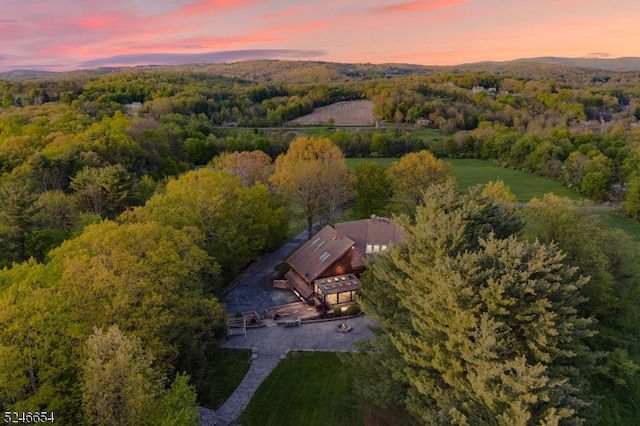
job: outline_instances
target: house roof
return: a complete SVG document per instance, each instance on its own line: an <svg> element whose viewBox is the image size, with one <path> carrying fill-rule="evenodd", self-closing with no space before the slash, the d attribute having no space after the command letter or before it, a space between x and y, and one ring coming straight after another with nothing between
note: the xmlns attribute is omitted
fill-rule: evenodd
<svg viewBox="0 0 640 426"><path fill-rule="evenodd" d="M298 273L293 270L290 270L285 274L285 278L292 284L294 289L305 299L309 297L313 292L313 288L306 283L302 277L300 277Z"/></svg>
<svg viewBox="0 0 640 426"><path fill-rule="evenodd" d="M338 223L335 226L336 230L341 234L355 242L355 250L359 256L352 255L352 267L356 268L364 266L364 259L367 254L367 245L385 245L387 248L389 244L398 243L401 241L403 234L402 229L393 222L388 219L380 217L373 217L375 218L348 222Z"/></svg>
<svg viewBox="0 0 640 426"><path fill-rule="evenodd" d="M322 293L326 295L358 290L360 287L360 282L354 274L349 273L315 280L314 283Z"/></svg>
<svg viewBox="0 0 640 426"><path fill-rule="evenodd" d="M302 277L308 282L312 282L316 279L333 264L338 260L343 257L350 248L354 246L355 241L343 235L331 226L327 225L287 259L290 266Z"/></svg>

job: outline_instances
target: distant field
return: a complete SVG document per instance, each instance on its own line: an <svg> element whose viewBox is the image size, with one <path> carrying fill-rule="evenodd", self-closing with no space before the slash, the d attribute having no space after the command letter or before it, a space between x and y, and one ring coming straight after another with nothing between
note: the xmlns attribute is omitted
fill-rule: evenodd
<svg viewBox="0 0 640 426"><path fill-rule="evenodd" d="M525 203L536 197L540 198L545 194L551 192L557 195L575 200L587 200L583 195L564 186L557 182L538 176L515 170L502 168L488 161L471 159L445 160L452 164L454 175L460 187L465 188L479 184L484 184L490 181L499 179L509 186L519 202ZM640 224L628 218L618 215L613 212L602 212L600 216L604 225L611 228L620 228L626 232L640 243ZM398 158L347 158L346 163L351 172L358 164L368 161L378 163L385 167L389 167L393 161L398 161Z"/></svg>
<svg viewBox="0 0 640 426"><path fill-rule="evenodd" d="M356 100L354 101L345 101L339 102L326 106L314 109L312 113L295 119L288 122L288 126L299 125L321 125L325 124L332 119L335 126L372 126L375 121L373 113L373 102L366 100Z"/></svg>

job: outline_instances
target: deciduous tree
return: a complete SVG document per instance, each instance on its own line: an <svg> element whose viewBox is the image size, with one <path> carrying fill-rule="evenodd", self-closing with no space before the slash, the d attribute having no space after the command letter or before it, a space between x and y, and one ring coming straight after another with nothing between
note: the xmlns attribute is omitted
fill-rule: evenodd
<svg viewBox="0 0 640 426"><path fill-rule="evenodd" d="M287 153L277 157L275 164L275 171L271 178L271 183L282 193L296 203L300 205L305 214L308 238L312 238L314 222L327 215L330 222L334 219L339 207L347 201L350 191L350 184L347 168L341 150L327 138L301 137L292 142Z"/></svg>
<svg viewBox="0 0 640 426"><path fill-rule="evenodd" d="M386 176L386 171L384 167L379 164L372 162L364 162L357 165L353 172L354 178L354 190L355 208L359 216L368 218L370 214L383 215L385 206L389 201L392 194L392 190Z"/></svg>
<svg viewBox="0 0 640 426"><path fill-rule="evenodd" d="M225 152L214 158L212 162L213 167L218 170L224 170L233 175L237 175L241 177L243 187L249 187L258 183L267 184L270 175L272 171L271 159L265 152L258 150L254 151L230 152Z"/></svg>
<svg viewBox="0 0 640 426"><path fill-rule="evenodd" d="M417 153L411 153L404 156L397 162L393 162L387 171L388 178L394 191L394 197L399 200L407 199L417 204L421 202L423 191L430 185L442 183L448 179L452 178L452 167L447 163L434 157L429 151L424 150Z"/></svg>
<svg viewBox="0 0 640 426"><path fill-rule="evenodd" d="M139 221L155 221L174 228L194 231L194 240L204 248L215 258L222 268L223 275L227 278L231 277L265 249L278 244L286 233L287 217L284 209L261 183L250 187L242 187L240 176L233 176L225 171L201 170L187 173L168 183L165 192L152 196L143 208L138 208L133 215Z"/></svg>
<svg viewBox="0 0 640 426"><path fill-rule="evenodd" d="M105 331L96 328L93 333L87 340L87 354L83 368L82 401L85 423L89 425L147 425L154 400L160 393L162 388L162 379L152 369L153 358L146 353L139 339L127 336L115 325Z"/></svg>

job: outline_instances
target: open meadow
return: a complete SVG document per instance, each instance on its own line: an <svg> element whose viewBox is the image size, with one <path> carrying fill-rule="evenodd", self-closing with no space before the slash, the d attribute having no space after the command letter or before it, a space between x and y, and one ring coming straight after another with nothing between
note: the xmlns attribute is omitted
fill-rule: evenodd
<svg viewBox="0 0 640 426"><path fill-rule="evenodd" d="M505 184L509 186L519 202L527 202L535 197L541 197L545 194L551 192L559 196L565 197L576 200L585 200L583 195L559 183L543 177L516 170L504 168L485 160L469 159L446 159L453 167L453 172L460 188L466 188L479 184L485 184L490 181L502 180ZM346 158L348 168L351 172L361 162L374 162L388 168L394 161L398 161L398 158Z"/></svg>
<svg viewBox="0 0 640 426"><path fill-rule="evenodd" d="M578 192L559 183L546 178L521 171L504 168L486 160L470 159L446 159L453 167L453 173L460 188L466 188L479 184L485 184L490 181L501 180L508 185L519 203L526 203L535 197L539 198L547 193L551 193L574 200L588 201L586 197ZM622 229L633 237L635 241L640 242L640 224L628 218L609 211L603 211L600 215L604 226ZM398 161L398 158L346 158L348 170L353 171L356 166L363 162L374 162L388 168L394 161Z"/></svg>

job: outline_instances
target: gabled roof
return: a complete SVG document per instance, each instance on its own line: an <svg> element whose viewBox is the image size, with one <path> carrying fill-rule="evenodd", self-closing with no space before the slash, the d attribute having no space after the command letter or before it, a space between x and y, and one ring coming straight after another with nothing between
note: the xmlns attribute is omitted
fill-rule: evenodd
<svg viewBox="0 0 640 426"><path fill-rule="evenodd" d="M316 279L333 264L345 255L350 248L356 243L351 239L342 235L329 225L327 225L287 259L288 264L301 276L305 278L309 283Z"/></svg>
<svg viewBox="0 0 640 426"><path fill-rule="evenodd" d="M403 233L401 228L393 222L388 219L380 217L375 218L339 223L335 224L336 231L354 241L356 245L355 250L359 256L353 256L352 261L352 265L355 269L359 266L364 266L364 258L366 254L367 245L386 245L387 248L389 244L399 243L402 239Z"/></svg>

